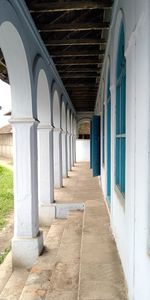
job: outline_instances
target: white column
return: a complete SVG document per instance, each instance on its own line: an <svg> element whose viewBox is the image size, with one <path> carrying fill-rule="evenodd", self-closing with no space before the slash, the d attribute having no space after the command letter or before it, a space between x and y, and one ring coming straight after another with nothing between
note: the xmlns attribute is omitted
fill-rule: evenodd
<svg viewBox="0 0 150 300"><path fill-rule="evenodd" d="M13 266L16 266L30 268L33 264L42 250L43 246L43 236L41 232L39 232L38 205L38 191L37 168L37 127L38 123L33 119L12 119L11 121L13 128L14 150L14 236L12 240L12 254Z"/></svg>
<svg viewBox="0 0 150 300"><path fill-rule="evenodd" d="M53 133L53 144L54 162L54 186L55 188L59 188L62 187L62 154L62 146L61 131L60 129L54 128Z"/></svg>
<svg viewBox="0 0 150 300"><path fill-rule="evenodd" d="M67 177L68 176L67 167L67 135L63 130L62 132L62 173L63 177Z"/></svg>
<svg viewBox="0 0 150 300"><path fill-rule="evenodd" d="M49 125L43 125L39 124L38 129L38 177L39 199L39 217L40 225L45 226L49 226L52 222L52 221L55 217L55 208L51 204L54 200L54 185L53 164L53 128Z"/></svg>
<svg viewBox="0 0 150 300"><path fill-rule="evenodd" d="M76 161L76 137L77 136L73 135L73 162L75 165Z"/></svg>
<svg viewBox="0 0 150 300"><path fill-rule="evenodd" d="M71 171L71 136L69 132L67 132L67 150L68 164L68 171Z"/></svg>
<svg viewBox="0 0 150 300"><path fill-rule="evenodd" d="M71 166L74 166L73 153L73 134L71 134Z"/></svg>

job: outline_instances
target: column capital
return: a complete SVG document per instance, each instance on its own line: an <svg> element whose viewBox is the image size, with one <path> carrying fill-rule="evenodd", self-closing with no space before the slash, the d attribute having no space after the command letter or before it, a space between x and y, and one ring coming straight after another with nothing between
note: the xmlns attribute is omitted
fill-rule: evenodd
<svg viewBox="0 0 150 300"><path fill-rule="evenodd" d="M67 132L65 130L61 129L62 130L62 134L67 134Z"/></svg>
<svg viewBox="0 0 150 300"><path fill-rule="evenodd" d="M56 132L57 132L61 133L62 131L62 129L61 128L57 128L53 127L53 131Z"/></svg>
<svg viewBox="0 0 150 300"><path fill-rule="evenodd" d="M13 125L14 124L32 124L30 125L37 124L38 125L39 124L39 120L32 118L11 118L9 121L9 123Z"/></svg>
<svg viewBox="0 0 150 300"><path fill-rule="evenodd" d="M51 131L52 129L53 131L53 126L49 124L43 124L39 123L38 125L38 129L47 129Z"/></svg>

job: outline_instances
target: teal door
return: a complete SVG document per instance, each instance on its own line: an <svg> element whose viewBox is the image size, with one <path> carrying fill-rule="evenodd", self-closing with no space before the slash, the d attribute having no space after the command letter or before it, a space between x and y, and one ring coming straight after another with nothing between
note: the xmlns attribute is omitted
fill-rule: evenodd
<svg viewBox="0 0 150 300"><path fill-rule="evenodd" d="M111 204L111 103L110 86L110 71L108 74L107 95L107 200L109 207Z"/></svg>
<svg viewBox="0 0 150 300"><path fill-rule="evenodd" d="M111 194L111 102L109 99L109 102L107 104L107 197L108 203L110 206Z"/></svg>
<svg viewBox="0 0 150 300"><path fill-rule="evenodd" d="M92 146L91 153L92 163L91 163L93 171L93 176L99 176L100 174L100 141L100 116L96 115L92 117L92 143L91 148Z"/></svg>

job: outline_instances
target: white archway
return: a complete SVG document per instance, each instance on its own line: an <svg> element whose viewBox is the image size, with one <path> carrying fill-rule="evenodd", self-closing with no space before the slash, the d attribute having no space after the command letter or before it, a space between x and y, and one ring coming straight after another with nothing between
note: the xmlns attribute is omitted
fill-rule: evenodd
<svg viewBox="0 0 150 300"><path fill-rule="evenodd" d="M27 41L23 32L21 23L19 23L18 17L8 1L1 1L0 4L0 45L7 67L11 86L12 108L12 117L11 122L13 127L14 153L14 208L14 236L12 242L12 252L13 266L18 266L31 267L37 257L42 250L43 246L42 233L39 234L38 207L37 201L38 195L37 172L37 122L35 119L36 113L33 109L33 94L32 77L29 66L29 58L27 54Z"/></svg>
<svg viewBox="0 0 150 300"><path fill-rule="evenodd" d="M60 122L61 124L60 115L60 101L58 93L56 89L55 89L53 93L53 101L52 99L53 107L53 124L54 128L53 133L53 144L54 162L54 186L55 188L59 188L62 187L62 146L61 133Z"/></svg>
<svg viewBox="0 0 150 300"><path fill-rule="evenodd" d="M54 208L50 205L54 200L54 191L53 168L53 134L51 124L51 115L50 94L47 76L45 71L42 68L39 72L37 82L37 113L39 121L38 130L38 186L39 194L38 192L39 198L39 218L41 226L49 226L54 218L55 214Z"/></svg>
<svg viewBox="0 0 150 300"><path fill-rule="evenodd" d="M62 119L62 123L61 121L62 125L62 173L63 177L67 177L68 175L68 171L67 167L68 169L67 162L67 130L66 132L67 127L66 110L66 106L63 100L62 101L61 113Z"/></svg>
<svg viewBox="0 0 150 300"><path fill-rule="evenodd" d="M68 164L68 170L71 171L71 112L68 106L67 108L67 148Z"/></svg>

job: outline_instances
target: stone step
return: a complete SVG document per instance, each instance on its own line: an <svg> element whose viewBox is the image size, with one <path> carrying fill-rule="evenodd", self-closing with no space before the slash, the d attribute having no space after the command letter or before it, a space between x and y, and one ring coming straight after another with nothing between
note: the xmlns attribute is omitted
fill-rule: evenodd
<svg viewBox="0 0 150 300"><path fill-rule="evenodd" d="M94 299L105 300L103 299L112 300L127 300L127 298L125 282L121 264L114 239L110 228L110 224L108 214L104 202L100 202L96 200L90 201L90 200L85 203L85 208L83 216L83 224L82 239L81 244L79 280L78 297L75 299L82 300L89 300Z"/></svg>
<svg viewBox="0 0 150 300"><path fill-rule="evenodd" d="M50 280L54 266L56 261L56 257L60 244L66 221L67 220L57 220L59 219L55 220L51 226L46 238L45 243L45 247L43 252L41 256L39 256L36 262L32 268L26 282L19 299L22 300L40 300L40 299L44 300L46 296L50 283Z"/></svg>
<svg viewBox="0 0 150 300"><path fill-rule="evenodd" d="M6 257L4 261L0 266L0 294L1 294L4 288L4 287L8 281L12 274L12 256L10 251L9 253Z"/></svg>
<svg viewBox="0 0 150 300"><path fill-rule="evenodd" d="M76 211L78 212L73 211L75 212L71 212L66 222L60 246L57 255L55 265L53 269L51 278L48 291L45 300L77 300L78 289L79 273L80 251L82 230L83 212Z"/></svg>
<svg viewBox="0 0 150 300"><path fill-rule="evenodd" d="M3 290L1 294L0 295L0 300L18 300L20 296L25 283L29 273L27 270L19 269L15 269L12 273Z"/></svg>

